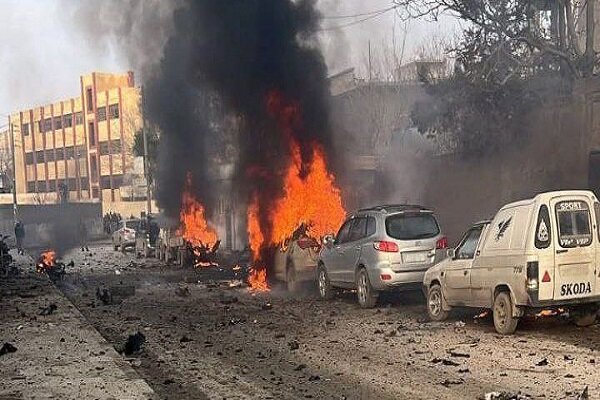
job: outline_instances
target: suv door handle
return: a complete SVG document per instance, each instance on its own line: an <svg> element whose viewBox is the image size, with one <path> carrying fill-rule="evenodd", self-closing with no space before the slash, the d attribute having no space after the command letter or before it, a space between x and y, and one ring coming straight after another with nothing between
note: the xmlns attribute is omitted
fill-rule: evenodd
<svg viewBox="0 0 600 400"><path fill-rule="evenodd" d="M568 251L568 249L563 249L561 250L556 250L556 254L558 254L567 253Z"/></svg>

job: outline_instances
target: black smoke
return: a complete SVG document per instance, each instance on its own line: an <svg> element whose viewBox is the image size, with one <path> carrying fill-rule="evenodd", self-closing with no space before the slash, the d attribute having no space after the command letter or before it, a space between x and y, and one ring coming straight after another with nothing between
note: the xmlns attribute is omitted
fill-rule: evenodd
<svg viewBox="0 0 600 400"><path fill-rule="evenodd" d="M159 204L171 214L177 213L186 172L192 172L197 195L211 210L214 204L211 194L211 180L216 166L211 160L211 153L219 150L214 147L214 138L220 134L214 123L214 108L225 108L225 114L239 118L237 142L240 156L234 179L244 203L255 193L260 198L263 233L268 233L269 226L267 212L282 188L281 175L289 157L289 141L293 138L300 146L303 164L311 160L313 144L319 143L332 160L332 150L327 101L329 91L326 64L315 42L320 19L313 0L263 0L193 1L189 0L175 12L173 32L166 44L161 62L156 72L146 84L146 117L162 131L158 195ZM283 133L276 121L266 110L267 96L274 91L280 93L285 102L299 105L303 122L289 136Z"/></svg>

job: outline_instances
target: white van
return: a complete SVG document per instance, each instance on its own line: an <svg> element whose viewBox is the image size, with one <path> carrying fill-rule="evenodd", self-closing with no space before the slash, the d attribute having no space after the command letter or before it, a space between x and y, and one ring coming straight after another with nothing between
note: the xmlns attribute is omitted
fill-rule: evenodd
<svg viewBox="0 0 600 400"><path fill-rule="evenodd" d="M449 257L428 270L424 277L428 314L432 320L444 320L452 307L472 307L492 309L495 328L499 333L508 334L515 332L519 318L529 311L537 311L541 309L564 308L568 309L576 324L583 326L594 324L600 301L600 227L600 204L591 191L557 191L539 194L532 199L509 204L500 209L493 220L477 223L468 230L456 248L448 251Z"/></svg>

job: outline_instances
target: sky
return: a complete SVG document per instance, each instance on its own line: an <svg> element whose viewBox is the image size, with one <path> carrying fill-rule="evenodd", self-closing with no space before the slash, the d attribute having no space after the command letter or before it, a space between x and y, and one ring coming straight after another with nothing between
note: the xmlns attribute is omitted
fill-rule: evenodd
<svg viewBox="0 0 600 400"><path fill-rule="evenodd" d="M118 41L108 45L83 32L82 27L86 24L95 24L99 21L79 21L81 14L76 11L78 2L92 0L0 0L0 37L4 38L0 49L0 129L8 114L21 109L33 107L79 95L79 76L92 71L119 72L135 69L128 56L121 51ZM403 22L393 10L372 19L337 29L331 29L363 18L346 18L340 19L336 17L380 10L390 7L392 0L318 0L318 6L325 17L319 38L331 75L349 67L355 67L358 75L368 75L368 48L371 43L372 68L377 73L384 74L382 64L378 60L384 59L384 54L395 54L398 59L403 54L402 63L415 58L420 46L437 37L451 38L458 32L457 21L447 16L437 23L423 20ZM102 0L104 8L115 0Z"/></svg>

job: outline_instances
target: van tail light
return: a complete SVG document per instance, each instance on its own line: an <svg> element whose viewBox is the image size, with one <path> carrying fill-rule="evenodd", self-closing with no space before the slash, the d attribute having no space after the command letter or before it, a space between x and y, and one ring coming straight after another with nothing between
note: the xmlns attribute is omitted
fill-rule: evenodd
<svg viewBox="0 0 600 400"><path fill-rule="evenodd" d="M373 243L374 248L379 251L384 252L398 252L399 250L398 246L396 243L388 241L377 241Z"/></svg>
<svg viewBox="0 0 600 400"><path fill-rule="evenodd" d="M441 238L436 242L436 249L440 250L441 249L447 249L448 247L448 240L445 236Z"/></svg>
<svg viewBox="0 0 600 400"><path fill-rule="evenodd" d="M538 280L539 272L538 262L537 261L533 262L527 262L527 290L532 291L537 291L539 288L539 284Z"/></svg>

